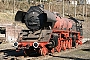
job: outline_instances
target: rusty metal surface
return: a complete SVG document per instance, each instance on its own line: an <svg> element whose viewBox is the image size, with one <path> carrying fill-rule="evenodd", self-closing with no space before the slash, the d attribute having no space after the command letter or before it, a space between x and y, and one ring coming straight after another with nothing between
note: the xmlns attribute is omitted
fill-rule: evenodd
<svg viewBox="0 0 90 60"><path fill-rule="evenodd" d="M25 33L25 31L21 33L23 34L20 35L22 38L21 42L22 41L25 42L23 41L28 42L36 41L41 42L45 42L49 41L51 35L49 34L51 34L51 30L42 30L40 33L40 29L39 31L34 32L36 33L29 32L31 31L26 31ZM20 38L20 37L19 36L19 38Z"/></svg>

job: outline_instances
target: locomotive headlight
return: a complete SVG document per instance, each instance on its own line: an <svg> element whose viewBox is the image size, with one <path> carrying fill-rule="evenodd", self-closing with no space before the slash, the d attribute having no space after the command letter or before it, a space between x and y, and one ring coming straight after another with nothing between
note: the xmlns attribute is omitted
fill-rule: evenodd
<svg viewBox="0 0 90 60"><path fill-rule="evenodd" d="M17 48L18 46L18 42L14 42L14 47Z"/></svg>
<svg viewBox="0 0 90 60"><path fill-rule="evenodd" d="M33 45L34 48L38 48L39 44L38 42L34 42Z"/></svg>

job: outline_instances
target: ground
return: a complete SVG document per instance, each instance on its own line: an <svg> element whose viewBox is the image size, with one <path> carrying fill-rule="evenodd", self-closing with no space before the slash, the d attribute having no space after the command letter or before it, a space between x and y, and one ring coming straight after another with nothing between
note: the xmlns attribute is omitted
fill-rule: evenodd
<svg viewBox="0 0 90 60"><path fill-rule="evenodd" d="M48 60L90 60L90 45L89 44L85 44L85 46L82 46L82 48L77 49L68 53L59 54L52 57L53 58L45 59Z"/></svg>
<svg viewBox="0 0 90 60"><path fill-rule="evenodd" d="M63 51L62 51L59 53L55 52L53 55L39 56L34 55L32 56L24 56L24 54L22 50L20 52L16 52L14 46L13 48L13 44L9 43L3 44L0 45L0 60L10 60L14 59L19 60L90 60L90 41L89 41L85 43L84 44L77 47L78 48L73 48L69 50Z"/></svg>

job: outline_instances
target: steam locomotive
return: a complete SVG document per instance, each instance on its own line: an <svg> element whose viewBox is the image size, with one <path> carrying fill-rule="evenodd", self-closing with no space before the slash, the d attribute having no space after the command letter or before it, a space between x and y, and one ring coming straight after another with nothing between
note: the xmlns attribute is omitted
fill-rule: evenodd
<svg viewBox="0 0 90 60"><path fill-rule="evenodd" d="M18 37L17 42L14 43L15 48L16 46L16 51L18 51L22 49L23 49L25 54L28 55L30 55L30 53L34 53L35 52L40 54L44 56L49 53L60 52L62 50L71 49L73 47L77 47L77 46L82 44L83 32L82 25L81 21L78 20L74 18L70 17L71 18L66 18L60 17L60 15L59 14L54 12L55 13L49 12L50 11L44 9L44 5L38 5L36 6L31 6L29 10L27 12L19 11L17 12L15 17L15 21L19 21L23 23L25 23L25 24L28 29L24 30L22 30Z"/></svg>

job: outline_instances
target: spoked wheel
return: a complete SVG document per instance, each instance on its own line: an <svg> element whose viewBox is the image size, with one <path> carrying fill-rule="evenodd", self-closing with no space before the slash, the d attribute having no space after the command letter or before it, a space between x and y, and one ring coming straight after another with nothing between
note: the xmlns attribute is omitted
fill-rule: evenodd
<svg viewBox="0 0 90 60"><path fill-rule="evenodd" d="M66 50L65 40L64 42L63 40L63 49Z"/></svg>
<svg viewBox="0 0 90 60"><path fill-rule="evenodd" d="M68 48L68 40L66 40L65 43L66 48Z"/></svg>
<svg viewBox="0 0 90 60"><path fill-rule="evenodd" d="M70 40L68 40L68 47L70 50L71 47Z"/></svg>
<svg viewBox="0 0 90 60"><path fill-rule="evenodd" d="M70 46L72 49L72 39L70 39Z"/></svg>
<svg viewBox="0 0 90 60"><path fill-rule="evenodd" d="M44 56L48 53L47 50L47 49L48 48L45 47L41 48L41 55Z"/></svg>
<svg viewBox="0 0 90 60"><path fill-rule="evenodd" d="M77 42L75 48L79 47L78 46L78 43Z"/></svg>
<svg viewBox="0 0 90 60"><path fill-rule="evenodd" d="M66 47L64 39L62 42L61 40L61 48L62 50L66 50Z"/></svg>
<svg viewBox="0 0 90 60"><path fill-rule="evenodd" d="M55 52L54 48L52 48L51 53L53 54Z"/></svg>
<svg viewBox="0 0 90 60"><path fill-rule="evenodd" d="M56 51L59 52L61 51L61 45L59 44L61 44L59 40L58 42L58 46L56 47Z"/></svg>

